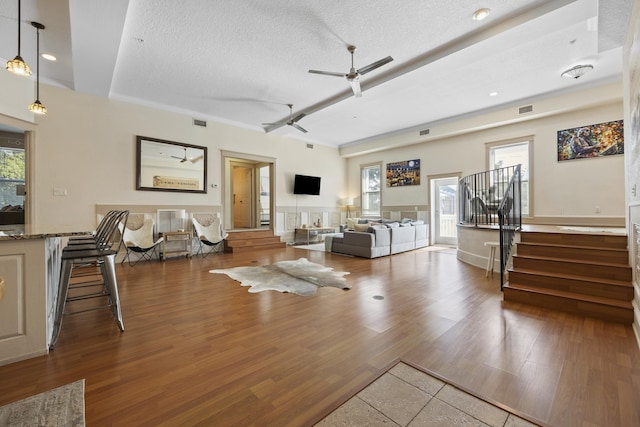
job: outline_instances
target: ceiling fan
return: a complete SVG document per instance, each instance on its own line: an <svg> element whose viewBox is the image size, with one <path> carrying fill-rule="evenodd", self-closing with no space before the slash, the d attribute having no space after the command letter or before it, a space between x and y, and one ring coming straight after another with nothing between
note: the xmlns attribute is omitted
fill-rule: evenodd
<svg viewBox="0 0 640 427"><path fill-rule="evenodd" d="M184 148L184 155L183 157L173 156L169 156L180 160L180 163L184 163L188 161L192 162L190 163L195 163L203 159L203 155L198 156L194 158L188 158L187 155L187 150L188 149Z"/></svg>
<svg viewBox="0 0 640 427"><path fill-rule="evenodd" d="M286 104L290 110L289 120L285 122L267 123L262 123L263 126L280 125L285 124L293 127L304 133L307 133L307 130L298 125L297 122L307 115L305 113L301 113L294 118L292 111L293 104Z"/></svg>
<svg viewBox="0 0 640 427"><path fill-rule="evenodd" d="M392 61L394 59L390 56L386 57L363 67L357 70L354 67L354 62L353 58L356 47L350 44L347 48L351 55L351 67L348 73L343 73L313 70L309 70L309 73L312 73L326 75L341 77L345 77L350 84L355 97L361 97L362 93L359 80L360 76L372 71Z"/></svg>

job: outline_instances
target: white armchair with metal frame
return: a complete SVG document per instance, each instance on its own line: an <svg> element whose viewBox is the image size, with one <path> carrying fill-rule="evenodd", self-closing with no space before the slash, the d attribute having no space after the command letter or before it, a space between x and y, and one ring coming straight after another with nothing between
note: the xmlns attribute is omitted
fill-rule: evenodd
<svg viewBox="0 0 640 427"><path fill-rule="evenodd" d="M198 239L199 245L198 253L204 257L213 252L219 251L220 248L224 246L224 240L228 237L228 233L223 230L220 216L216 213L209 225L203 225L195 215L192 219L192 223ZM209 247L208 251L204 250L205 246Z"/></svg>
<svg viewBox="0 0 640 427"><path fill-rule="evenodd" d="M120 230L126 251L126 254L122 261L123 264L127 259L130 265L134 266L141 261L151 261L157 252L157 247L163 242L164 238L162 237L154 241L154 221L150 218L145 218L141 226L135 230L122 225L120 225ZM131 254L136 254L138 258L132 261Z"/></svg>

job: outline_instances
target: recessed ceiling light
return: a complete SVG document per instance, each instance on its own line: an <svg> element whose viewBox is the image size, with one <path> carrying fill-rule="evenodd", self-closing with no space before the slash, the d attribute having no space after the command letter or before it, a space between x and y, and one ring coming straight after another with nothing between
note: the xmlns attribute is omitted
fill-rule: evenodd
<svg viewBox="0 0 640 427"><path fill-rule="evenodd" d="M490 13L490 9L488 8L482 8L475 11L472 16L472 19L475 20L479 21L485 19Z"/></svg>
<svg viewBox="0 0 640 427"><path fill-rule="evenodd" d="M51 61L56 61L57 59L54 55L46 53L44 53L40 56L45 59Z"/></svg>
<svg viewBox="0 0 640 427"><path fill-rule="evenodd" d="M489 94L490 97L494 97L498 95L499 93L496 91L494 91L490 93Z"/></svg>

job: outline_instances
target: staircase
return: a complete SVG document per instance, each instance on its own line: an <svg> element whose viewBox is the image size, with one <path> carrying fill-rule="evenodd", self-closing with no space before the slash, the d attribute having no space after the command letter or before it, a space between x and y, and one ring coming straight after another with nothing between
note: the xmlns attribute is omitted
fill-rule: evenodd
<svg viewBox="0 0 640 427"><path fill-rule="evenodd" d="M627 237L622 235L583 234L532 232L520 232L521 241L517 245L517 255L513 255L513 267L509 271L509 281L504 287L504 301L511 301L627 324L633 323L633 301L632 270L628 264Z"/></svg>
<svg viewBox="0 0 640 427"><path fill-rule="evenodd" d="M225 241L225 252L230 252L235 253L252 251L265 249L286 248L286 243L280 241L280 237L274 235L272 230L251 230L249 231L229 231L229 235Z"/></svg>

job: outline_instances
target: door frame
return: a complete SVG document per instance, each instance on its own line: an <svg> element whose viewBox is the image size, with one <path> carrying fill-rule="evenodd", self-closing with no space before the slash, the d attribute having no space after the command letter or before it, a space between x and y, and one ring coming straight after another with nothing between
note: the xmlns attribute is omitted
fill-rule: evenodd
<svg viewBox="0 0 640 427"><path fill-rule="evenodd" d="M223 225L226 230L232 230L233 220L233 194L232 163L243 163L251 166L257 170L267 165L270 167L269 175L269 209L270 215L268 229L272 230L276 230L276 217L274 214L275 210L276 190L275 180L276 172L276 159L271 157L261 156L231 151L221 150L223 182L222 187L223 201ZM259 199L259 185L254 185L254 194L252 196L252 206L257 206ZM265 227L250 228L253 229L260 229L264 230ZM255 215L259 220L259 215Z"/></svg>
<svg viewBox="0 0 640 427"><path fill-rule="evenodd" d="M431 231L429 237L430 244L436 244L437 237L436 234L436 209L438 209L438 205L435 200L436 196L434 189L435 187L435 181L445 179L456 179L458 182L462 176L462 172L452 172L450 173L427 175L428 185L428 197L430 209L429 210L430 225ZM456 202L456 215L458 211L458 207ZM456 197L460 197L458 193Z"/></svg>

